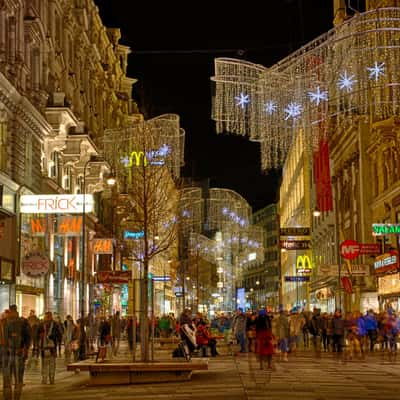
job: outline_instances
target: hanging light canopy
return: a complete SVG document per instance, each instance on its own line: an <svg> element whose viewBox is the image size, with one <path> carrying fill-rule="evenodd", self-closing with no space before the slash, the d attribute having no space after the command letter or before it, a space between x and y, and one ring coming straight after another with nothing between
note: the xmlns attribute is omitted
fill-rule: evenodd
<svg viewBox="0 0 400 400"><path fill-rule="evenodd" d="M305 140L311 150L334 129L342 129L362 119L379 120L400 114L400 7L379 9L356 15L269 68L240 60L221 58L215 59L215 76L211 78L215 85L215 95L213 99L212 117L216 122L217 133L228 132L244 136L261 143L261 162L263 170L281 167L293 140L301 131L305 132Z"/></svg>

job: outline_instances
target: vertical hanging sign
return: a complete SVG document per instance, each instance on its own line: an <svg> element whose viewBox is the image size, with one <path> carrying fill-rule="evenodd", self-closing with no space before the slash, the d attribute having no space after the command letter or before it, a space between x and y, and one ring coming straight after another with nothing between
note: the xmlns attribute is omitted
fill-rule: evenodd
<svg viewBox="0 0 400 400"><path fill-rule="evenodd" d="M319 148L314 154L314 179L316 188L317 206L320 212L333 211L333 198L332 193L330 173L329 150L328 142L325 140L321 140L319 143Z"/></svg>

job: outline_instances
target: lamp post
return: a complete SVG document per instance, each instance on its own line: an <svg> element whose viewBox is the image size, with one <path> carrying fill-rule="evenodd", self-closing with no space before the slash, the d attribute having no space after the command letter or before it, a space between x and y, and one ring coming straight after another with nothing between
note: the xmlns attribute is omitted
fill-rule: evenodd
<svg viewBox="0 0 400 400"><path fill-rule="evenodd" d="M80 308L81 318L83 319L85 315L85 286L86 264L86 173L87 167L91 164L103 164L106 162L103 158L95 156L91 156L89 160L85 163L83 171L83 196L82 219L82 252L81 273L81 277L80 281L81 285L80 296ZM116 180L113 176L107 177L107 185L112 186L116 184Z"/></svg>

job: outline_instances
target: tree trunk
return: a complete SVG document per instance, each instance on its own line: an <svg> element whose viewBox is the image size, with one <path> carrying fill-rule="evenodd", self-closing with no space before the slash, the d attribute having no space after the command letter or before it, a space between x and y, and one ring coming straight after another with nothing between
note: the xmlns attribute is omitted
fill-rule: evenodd
<svg viewBox="0 0 400 400"><path fill-rule="evenodd" d="M141 362L146 362L150 361L149 350L149 325L148 310L149 306L148 297L148 287L149 289L148 278L149 260L145 257L143 264L143 277L141 287L141 305L140 328L141 357Z"/></svg>

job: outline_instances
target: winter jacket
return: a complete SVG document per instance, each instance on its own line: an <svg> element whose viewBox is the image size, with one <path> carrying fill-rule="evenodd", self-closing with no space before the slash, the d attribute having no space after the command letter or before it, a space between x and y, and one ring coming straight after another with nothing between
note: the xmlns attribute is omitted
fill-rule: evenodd
<svg viewBox="0 0 400 400"><path fill-rule="evenodd" d="M363 317L360 317L357 319L358 335L363 336L364 336L368 333L367 332L365 321Z"/></svg>
<svg viewBox="0 0 400 400"><path fill-rule="evenodd" d="M375 317L373 315L369 314L368 314L364 317L365 323L365 329L368 331L372 330L376 330L378 327L377 321Z"/></svg>
<svg viewBox="0 0 400 400"><path fill-rule="evenodd" d="M332 319L332 333L335 335L344 335L345 323L345 321L340 317L334 316Z"/></svg>

